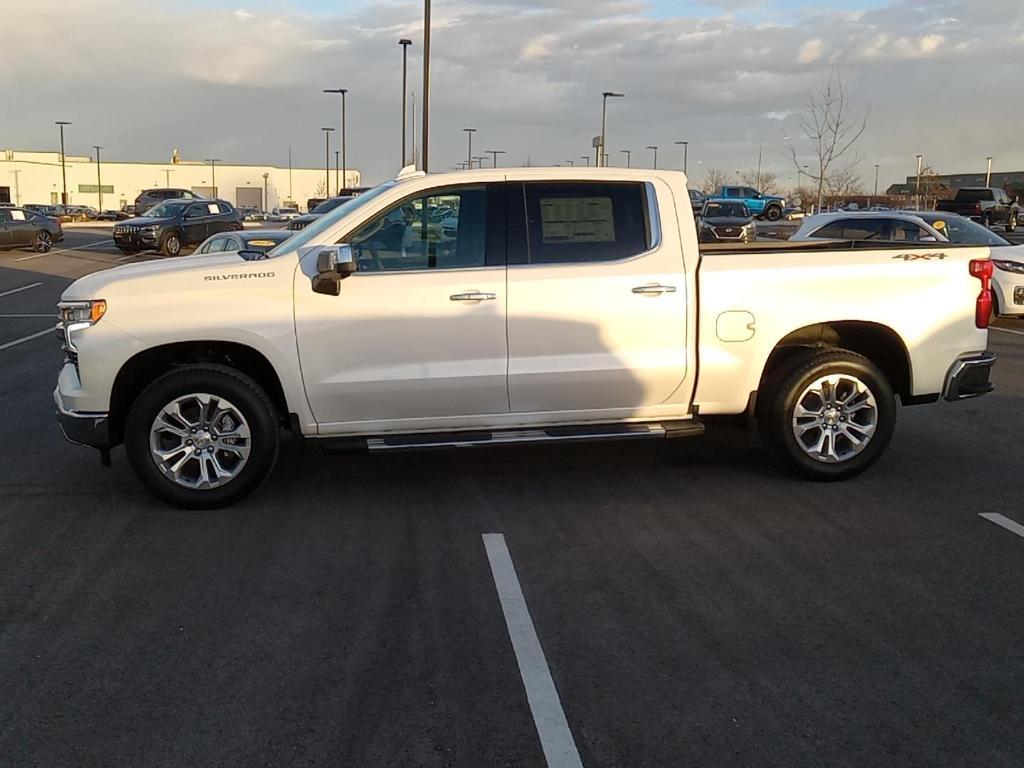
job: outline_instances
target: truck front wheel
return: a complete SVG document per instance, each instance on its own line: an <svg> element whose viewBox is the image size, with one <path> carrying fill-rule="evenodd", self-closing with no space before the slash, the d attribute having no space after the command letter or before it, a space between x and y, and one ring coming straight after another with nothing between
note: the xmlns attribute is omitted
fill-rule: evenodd
<svg viewBox="0 0 1024 768"><path fill-rule="evenodd" d="M766 394L768 399L761 413L761 431L775 453L789 468L811 479L824 480L841 480L860 474L877 461L888 446L894 432L896 416L895 395L885 375L868 359L846 350L830 350L797 357L776 380L779 384Z"/></svg>
<svg viewBox="0 0 1024 768"><path fill-rule="evenodd" d="M782 216L782 209L777 206L770 206L766 211L765 216L768 221L774 222L779 220Z"/></svg>
<svg viewBox="0 0 1024 768"><path fill-rule="evenodd" d="M249 495L266 479L275 464L279 448L279 428L275 409L263 389L249 377L227 366L208 364L181 366L155 379L135 401L128 415L125 428L125 443L128 459L137 475L154 495L171 505L185 509L212 509L227 506Z"/></svg>

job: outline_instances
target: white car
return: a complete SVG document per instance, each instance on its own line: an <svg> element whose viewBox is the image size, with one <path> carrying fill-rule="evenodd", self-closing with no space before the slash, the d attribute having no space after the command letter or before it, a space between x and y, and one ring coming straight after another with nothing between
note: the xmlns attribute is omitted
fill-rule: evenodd
<svg viewBox="0 0 1024 768"><path fill-rule="evenodd" d="M257 261L226 252L117 268L81 278L64 291L58 310L67 355L54 394L59 423L70 440L100 449L103 461L121 443L136 474L156 497L183 508L212 508L236 501L259 487L275 464L282 430L340 448L385 451L435 447L696 436L719 418L756 420L767 443L783 463L805 477L837 480L861 473L882 456L894 431L897 406L961 400L990 392L994 357L988 350L992 265L987 247L949 249L937 259L934 244L839 250L798 245L721 246L702 254L683 173L619 168L515 168L427 176L413 170L334 209ZM458 210L456 231L442 236L422 224Z"/></svg>
<svg viewBox="0 0 1024 768"><path fill-rule="evenodd" d="M857 213L832 213L809 217L792 237L790 241L829 240L891 241L903 243L948 243L959 246L975 246L982 245L992 248L992 261L996 268L993 275L994 313L1002 317L1024 318L1024 246L1014 245L986 227L965 217L943 212L870 211Z"/></svg>
<svg viewBox="0 0 1024 768"><path fill-rule="evenodd" d="M283 207L279 208L274 208L270 215L270 220L275 221L290 221L298 217L300 214L298 208L288 207Z"/></svg>

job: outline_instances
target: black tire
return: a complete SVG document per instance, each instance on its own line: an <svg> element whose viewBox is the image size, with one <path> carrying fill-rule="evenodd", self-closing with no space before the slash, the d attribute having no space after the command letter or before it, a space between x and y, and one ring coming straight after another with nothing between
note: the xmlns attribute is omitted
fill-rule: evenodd
<svg viewBox="0 0 1024 768"><path fill-rule="evenodd" d="M1018 214L1016 211L1012 211L1009 216L1005 229L1006 233L1012 233L1016 231L1018 223Z"/></svg>
<svg viewBox="0 0 1024 768"><path fill-rule="evenodd" d="M164 256L171 257L176 257L181 255L182 246L181 235L177 232L172 231L164 234L160 241L159 250Z"/></svg>
<svg viewBox="0 0 1024 768"><path fill-rule="evenodd" d="M779 220L782 216L782 210L777 206L769 206L765 213L765 216L768 221L774 222Z"/></svg>
<svg viewBox="0 0 1024 768"><path fill-rule="evenodd" d="M791 470L810 479L828 481L844 480L862 473L875 463L885 451L894 433L896 418L896 401L891 385L883 373L867 358L846 350L833 349L799 355L789 360L773 379L774 383L765 394L766 398L759 414L760 432L777 457ZM816 382L825 377L835 375L853 377L864 385L875 400L874 431L861 450L840 460L829 462L812 457L801 445L795 433L794 416L800 397ZM853 443L840 432L831 438L837 457L840 445L845 452L856 450ZM861 421L870 420L866 409L853 416L834 414L837 418ZM822 436L824 429L815 427L808 431L808 442L813 442L815 435ZM832 430L843 430L849 425L835 425Z"/></svg>
<svg viewBox="0 0 1024 768"><path fill-rule="evenodd" d="M52 249L53 237L47 230L39 230L36 234L32 242L32 249L38 253L47 253Z"/></svg>
<svg viewBox="0 0 1024 768"><path fill-rule="evenodd" d="M137 475L151 493L168 504L183 509L216 509L235 503L255 491L267 478L275 465L279 451L280 433L278 414L263 389L251 378L228 366L212 364L194 364L174 369L153 381L134 402L128 415L125 428L125 446L129 462ZM188 488L167 477L158 466L150 448L150 434L154 421L163 408L177 399L196 393L205 393L229 401L242 415L249 427L249 456L237 475L220 486L203 489Z"/></svg>

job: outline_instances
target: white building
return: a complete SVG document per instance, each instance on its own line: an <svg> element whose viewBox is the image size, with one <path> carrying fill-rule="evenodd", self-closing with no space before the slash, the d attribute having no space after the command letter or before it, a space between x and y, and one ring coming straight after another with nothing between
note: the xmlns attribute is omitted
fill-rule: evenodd
<svg viewBox="0 0 1024 768"><path fill-rule="evenodd" d="M224 199L238 206L251 206L265 210L294 204L304 211L308 198L324 198L326 169L296 168L256 165L238 165L181 160L176 150L167 163L106 162L101 155L98 166L95 157L65 155L66 185L69 205L85 205L106 210L123 208L134 203L136 196L144 189L169 187L189 189L205 196ZM59 152L24 151L0 148L0 201L17 204L59 204L64 187ZM347 188L360 187L361 177L359 170L348 168L343 186ZM332 167L329 174L330 194L336 191L336 171Z"/></svg>

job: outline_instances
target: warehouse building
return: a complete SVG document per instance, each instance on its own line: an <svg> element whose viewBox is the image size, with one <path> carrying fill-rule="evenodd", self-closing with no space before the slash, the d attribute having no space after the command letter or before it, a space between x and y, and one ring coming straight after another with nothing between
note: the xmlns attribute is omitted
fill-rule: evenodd
<svg viewBox="0 0 1024 768"><path fill-rule="evenodd" d="M66 183L68 205L91 206L99 210L121 210L132 204L141 190L166 187L189 189L204 196L224 199L238 206L249 206L262 210L295 205L304 211L308 198L324 198L328 177L330 186L329 194L335 194L340 177L333 167L328 175L324 169L294 168L260 165L244 165L183 160L175 149L167 162L110 162L90 156L66 155L63 171L59 152L47 152L0 149L0 203L27 204L60 204ZM359 170L348 168L343 188L357 188L362 184Z"/></svg>

